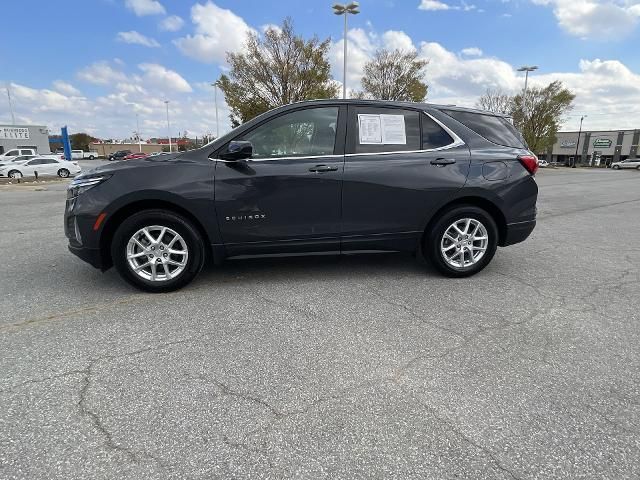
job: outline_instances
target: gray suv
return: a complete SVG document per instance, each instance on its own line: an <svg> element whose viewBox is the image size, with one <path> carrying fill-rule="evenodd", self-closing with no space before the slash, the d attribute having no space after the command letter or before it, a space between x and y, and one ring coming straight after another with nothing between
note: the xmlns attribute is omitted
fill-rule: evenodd
<svg viewBox="0 0 640 480"><path fill-rule="evenodd" d="M216 263L239 257L273 255L399 251L418 253L429 259L446 276L461 277L477 273L490 262L497 248L524 241L535 227L537 187L534 177L539 164L509 120L501 115L459 107L385 101L325 100L289 104L261 115L198 150L105 165L75 179L69 186L65 217L65 229L71 252L104 271L114 265L127 281L147 291L172 291L194 279L207 258Z"/></svg>

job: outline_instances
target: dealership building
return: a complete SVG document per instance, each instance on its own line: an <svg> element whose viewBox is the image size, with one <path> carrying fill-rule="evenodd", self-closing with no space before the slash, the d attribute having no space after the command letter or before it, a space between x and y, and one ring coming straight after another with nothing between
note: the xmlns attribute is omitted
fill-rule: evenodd
<svg viewBox="0 0 640 480"><path fill-rule="evenodd" d="M640 129L632 130L558 132L556 143L546 152L537 152L540 159L544 159L548 161L566 165L577 164L597 166L608 165L613 162L638 157L638 146L640 139Z"/></svg>
<svg viewBox="0 0 640 480"><path fill-rule="evenodd" d="M33 149L40 154L50 154L50 150L48 137L49 131L46 126L20 125L0 125L0 154L4 153L17 148L29 148Z"/></svg>

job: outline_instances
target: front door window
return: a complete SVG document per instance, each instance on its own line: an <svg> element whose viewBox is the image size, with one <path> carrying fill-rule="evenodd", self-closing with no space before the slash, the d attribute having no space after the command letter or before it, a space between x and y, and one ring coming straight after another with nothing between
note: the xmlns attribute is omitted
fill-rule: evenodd
<svg viewBox="0 0 640 480"><path fill-rule="evenodd" d="M338 107L320 107L295 111L278 117L256 128L243 136L240 140L250 141L253 146L253 158L303 157L329 155L334 153L338 112Z"/></svg>

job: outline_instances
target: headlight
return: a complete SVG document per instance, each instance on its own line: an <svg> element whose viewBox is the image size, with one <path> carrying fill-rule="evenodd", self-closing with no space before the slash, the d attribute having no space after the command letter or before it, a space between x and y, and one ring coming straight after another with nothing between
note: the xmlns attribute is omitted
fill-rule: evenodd
<svg viewBox="0 0 640 480"><path fill-rule="evenodd" d="M82 177L74 179L69 185L67 191L67 198L69 199L74 198L92 188L100 184L109 179L112 175L100 175L102 176L86 177Z"/></svg>

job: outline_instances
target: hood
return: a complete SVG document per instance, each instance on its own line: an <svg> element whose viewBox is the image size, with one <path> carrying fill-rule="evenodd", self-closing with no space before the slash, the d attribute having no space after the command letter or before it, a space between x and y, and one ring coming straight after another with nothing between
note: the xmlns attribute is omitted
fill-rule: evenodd
<svg viewBox="0 0 640 480"><path fill-rule="evenodd" d="M143 168L148 168L159 167L168 163L180 163L191 164L199 160L188 155L189 152L179 152L177 153L165 154L144 158L125 160L105 164L83 172L80 177L91 176L98 174L115 173L120 171L133 170Z"/></svg>

